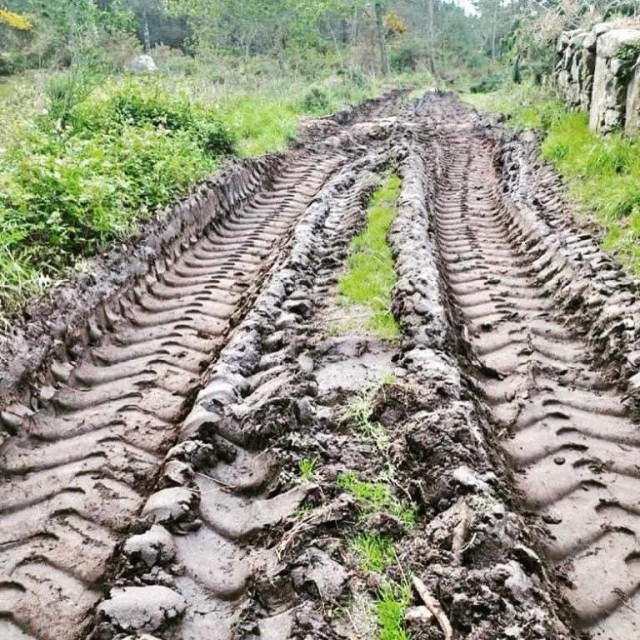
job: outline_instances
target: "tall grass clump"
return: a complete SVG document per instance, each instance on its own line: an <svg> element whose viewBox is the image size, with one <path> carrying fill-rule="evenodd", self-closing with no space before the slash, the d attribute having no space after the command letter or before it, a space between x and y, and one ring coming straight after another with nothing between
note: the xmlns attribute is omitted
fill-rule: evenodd
<svg viewBox="0 0 640 640"><path fill-rule="evenodd" d="M381 587L378 598L375 605L378 628L378 640L411 640L410 636L404 628L404 618L406 611L410 604L412 599L411 594L411 587L407 584L386 584Z"/></svg>

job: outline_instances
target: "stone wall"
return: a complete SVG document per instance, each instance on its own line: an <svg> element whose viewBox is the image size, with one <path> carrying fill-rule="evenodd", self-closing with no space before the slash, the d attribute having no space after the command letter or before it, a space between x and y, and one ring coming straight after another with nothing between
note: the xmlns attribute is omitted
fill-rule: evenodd
<svg viewBox="0 0 640 640"><path fill-rule="evenodd" d="M615 24L597 24L591 31L577 30L564 32L559 39L557 46L557 60L554 76L559 93L569 106L589 112L590 127L595 131L605 134L624 127L628 135L637 135L640 131L640 71L637 63L640 59L640 24L636 27L616 28Z"/></svg>

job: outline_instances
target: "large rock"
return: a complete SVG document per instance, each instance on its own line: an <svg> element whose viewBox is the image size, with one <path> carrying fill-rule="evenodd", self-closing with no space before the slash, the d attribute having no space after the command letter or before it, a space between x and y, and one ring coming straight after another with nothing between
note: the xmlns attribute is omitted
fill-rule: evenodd
<svg viewBox="0 0 640 640"><path fill-rule="evenodd" d="M575 30L562 33L557 45L558 59L555 71L556 84L564 100L572 107L588 108L590 102L593 72L595 65L595 49L592 54L584 45L589 35L587 31Z"/></svg>
<svg viewBox="0 0 640 640"><path fill-rule="evenodd" d="M157 67L155 62L151 56L146 54L142 54L135 57L128 62L127 67L128 70L133 73L152 73L156 71Z"/></svg>
<svg viewBox="0 0 640 640"><path fill-rule="evenodd" d="M590 125L591 129L601 133L608 133L624 125L627 109L627 88L630 76L628 64L623 63L618 56L627 46L640 46L640 29L614 29L605 32L597 38L596 55L596 61L590 115Z"/></svg>

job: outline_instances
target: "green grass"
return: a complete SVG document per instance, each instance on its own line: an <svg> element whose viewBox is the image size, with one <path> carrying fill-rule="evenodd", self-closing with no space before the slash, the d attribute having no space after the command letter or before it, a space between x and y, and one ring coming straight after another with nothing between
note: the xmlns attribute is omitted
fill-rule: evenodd
<svg viewBox="0 0 640 640"><path fill-rule="evenodd" d="M405 631L404 624L405 613L412 600L412 588L405 579L400 583L395 582L384 575L385 571L397 561L397 556L392 541L378 534L363 533L350 540L350 549L358 556L360 568L364 571L369 571L379 574L382 578L382 585L378 590L373 604L374 608L377 629L376 638L380 640L410 640L409 634Z"/></svg>
<svg viewBox="0 0 640 640"><path fill-rule="evenodd" d="M378 534L369 534L365 533L357 536L350 543L350 548L355 552L359 559L361 569L364 571L372 571L377 573L381 573L395 561L395 551L393 545L390 540Z"/></svg>
<svg viewBox="0 0 640 640"><path fill-rule="evenodd" d="M605 138L597 135L589 129L587 113L567 111L549 92L531 87L511 87L476 99L470 96L464 97L479 108L506 113L511 116L510 123L517 127L531 127L542 129L546 135L542 147L542 155L554 164L567 183L570 197L575 204L579 215L595 223L603 232L602 247L616 255L635 275L640 275L640 139L627 139L619 132Z"/></svg>
<svg viewBox="0 0 640 640"><path fill-rule="evenodd" d="M415 510L403 501L395 498L389 484L382 482L370 482L361 480L355 473L347 472L339 475L337 481L338 487L351 494L364 514L370 514L383 511L387 511L401 520L405 526L410 528L415 525L417 517Z"/></svg>
<svg viewBox="0 0 640 640"><path fill-rule="evenodd" d="M382 187L375 194L369 206L366 229L353 240L348 265L348 272L339 280L339 303L346 306L356 305L365 307L371 312L371 316L366 322L366 329L387 340L394 340L400 338L400 328L391 310L391 294L396 278L391 251L387 241L387 234L393 219L397 200L400 192L401 182L399 176L391 175L386 178Z"/></svg>
<svg viewBox="0 0 640 640"><path fill-rule="evenodd" d="M411 602L412 597L412 593L410 585L405 583L401 584L396 584L390 583L383 586L380 590L378 598L376 602L376 612L378 627L378 640L410 640L410 635L404 630L404 615Z"/></svg>
<svg viewBox="0 0 640 640"><path fill-rule="evenodd" d="M317 460L313 459L304 459L299 462L299 469L300 475L303 480L307 482L312 482L315 476Z"/></svg>

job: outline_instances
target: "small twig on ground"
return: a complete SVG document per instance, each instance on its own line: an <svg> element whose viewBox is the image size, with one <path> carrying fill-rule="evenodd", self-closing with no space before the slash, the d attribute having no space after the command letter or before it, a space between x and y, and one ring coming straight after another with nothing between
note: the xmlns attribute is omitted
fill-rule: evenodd
<svg viewBox="0 0 640 640"><path fill-rule="evenodd" d="M316 522L320 521L331 512L334 507L332 503L320 508L298 521L291 530L285 533L281 541L276 548L276 554L279 561L290 545L292 545L296 538L305 531L311 528Z"/></svg>
<svg viewBox="0 0 640 640"><path fill-rule="evenodd" d="M460 519L453 530L452 539L452 551L458 564L462 563L462 555L465 549L464 544L468 529L469 513L469 508L465 500L461 498L460 507Z"/></svg>
<svg viewBox="0 0 640 640"><path fill-rule="evenodd" d="M637 613L635 609L630 605L627 597L621 589L614 589L613 591L620 601L622 605L634 613Z"/></svg>
<svg viewBox="0 0 640 640"><path fill-rule="evenodd" d="M422 580L414 575L412 581L416 591L426 606L436 619L443 633L446 640L453 640L453 629L450 622L441 605L431 594Z"/></svg>

